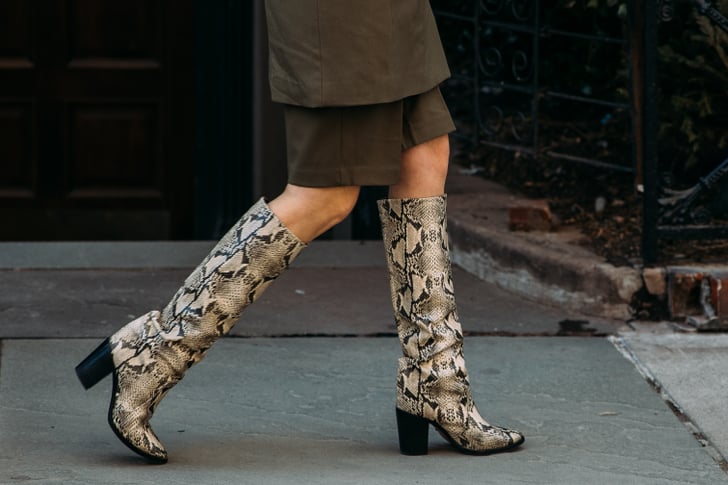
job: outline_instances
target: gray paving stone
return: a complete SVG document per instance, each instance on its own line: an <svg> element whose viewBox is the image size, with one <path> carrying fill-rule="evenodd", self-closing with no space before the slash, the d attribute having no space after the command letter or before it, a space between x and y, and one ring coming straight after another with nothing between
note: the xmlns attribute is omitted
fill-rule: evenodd
<svg viewBox="0 0 728 485"><path fill-rule="evenodd" d="M128 321L150 310L166 304L190 271L186 269L109 270L46 270L0 271L0 338L83 337L106 337ZM242 336L319 335L370 335L395 332L391 308L387 270L383 267L329 267L302 266L292 268L281 276L258 301L247 309L232 334ZM465 330L474 333L533 335L553 335L561 332L560 321L585 322L585 330L611 334L618 328L615 322L583 317L527 301L456 268L453 272L459 308Z"/></svg>
<svg viewBox="0 0 728 485"><path fill-rule="evenodd" d="M724 460L728 455L728 430L726 426L728 419L728 373L728 335L718 334L643 333L626 332L621 334L617 342L645 376L659 388L665 399L672 403L696 429L696 433L703 434L715 451L719 460Z"/></svg>
<svg viewBox="0 0 728 485"><path fill-rule="evenodd" d="M403 457L397 453L393 411L393 378L398 343L393 337L361 338L394 333L381 242L315 242L244 316L232 335L218 344L202 366L196 367L161 406L154 425L172 452L172 462L162 467L145 466L116 440L105 422L110 383L84 392L72 373L73 366L99 341L128 320L167 301L184 278L214 244L209 242L171 243L0 243L0 483L88 484L123 483L444 483L479 483L600 484L725 483L726 475L689 431L629 363L606 340L595 338L523 338L527 335L613 333L622 322L586 318L566 310L528 302L455 268L454 277L464 330L477 334L509 334L521 338L467 337L466 349L475 395L487 418L522 429L529 439L522 451L479 459L455 454L433 433L430 457ZM640 370L670 391L666 393L706 435L712 444L723 447L724 351L716 339L716 346L632 339ZM259 338L292 335L355 336L359 338ZM655 332L632 323L642 334L664 335L670 328ZM700 421L702 412L714 421Z"/></svg>
<svg viewBox="0 0 728 485"><path fill-rule="evenodd" d="M96 269L191 268L196 266L209 252L215 246L215 241L115 241L113 242L0 242L0 269ZM340 267L385 266L384 253L381 241L314 241L293 264L298 267L314 266L319 267Z"/></svg>
<svg viewBox="0 0 728 485"><path fill-rule="evenodd" d="M523 430L528 440L519 451L486 457L472 457L455 453L433 432L430 456L404 458L397 451L393 406L393 384L399 343L393 338L222 339L202 364L192 369L158 409L153 424L172 455L168 465L150 467L127 451L108 428L105 417L110 391L110 380L84 392L73 374L73 366L97 343L93 340L4 340L0 365L0 483L128 484L135 483L184 484L212 483L431 484L441 483L558 484L712 484L725 482L725 475L628 361L605 339L470 337L465 346L475 397L486 418Z"/></svg>

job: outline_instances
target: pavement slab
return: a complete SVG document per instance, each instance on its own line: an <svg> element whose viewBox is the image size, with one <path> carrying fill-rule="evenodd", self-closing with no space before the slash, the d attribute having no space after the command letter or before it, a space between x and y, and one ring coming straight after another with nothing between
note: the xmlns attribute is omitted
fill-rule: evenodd
<svg viewBox="0 0 728 485"><path fill-rule="evenodd" d="M728 334L657 333L647 332L621 332L615 343L672 406L694 431L697 437L705 441L708 448L728 471L728 443L728 372Z"/></svg>
<svg viewBox="0 0 728 485"><path fill-rule="evenodd" d="M0 270L0 338L60 338L105 337L138 316L167 303L192 269L101 270ZM321 268L304 266L289 269L267 290L257 302L246 309L240 322L231 333L238 336L351 335L395 334L390 300L387 270L383 267L357 267ZM575 332L610 334L618 329L617 322L583 316L528 301L480 280L459 268L453 270L459 310L465 331L472 333L534 335L555 335L564 330L563 321L576 322Z"/></svg>
<svg viewBox="0 0 728 485"><path fill-rule="evenodd" d="M230 336L218 343L202 365L194 368L161 405L153 424L172 454L167 466L147 466L116 439L105 422L111 381L85 392L75 378L73 367L105 337L136 316L163 305L214 243L202 242L107 243L0 243L0 485L26 482L75 484L198 483L414 483L663 484L711 484L728 482L722 469L728 435L722 431L726 342L650 336L655 326L632 321L635 332L622 332L615 347L599 335L614 334L624 322L582 316L576 311L532 302L454 268L459 311L467 337L465 347L475 397L484 415L493 421L524 431L528 443L519 451L488 457L473 457L457 454L436 434L432 432L430 456L405 458L398 453L393 408L396 343L381 242L314 242L243 317Z"/></svg>
<svg viewBox="0 0 728 485"><path fill-rule="evenodd" d="M459 483L540 484L713 484L726 482L726 476L633 366L604 338L469 337L464 344L476 401L487 419L524 431L528 442L518 451L483 457L456 454L436 433L431 433L430 455L409 458L398 454L394 418L394 379L398 341L392 337L364 338L227 338L218 342L201 365L194 367L160 406L152 424L170 452L170 463L160 466L146 465L115 438L105 421L111 385L109 379L85 392L77 381L72 369L97 343L96 339L12 339L2 341L0 368L0 483L126 484L137 483L178 484L214 483L421 484Z"/></svg>
<svg viewBox="0 0 728 485"><path fill-rule="evenodd" d="M0 269L22 270L27 269L94 269L193 268L206 256L218 241L110 241L104 242L62 241L60 242L0 242ZM384 251L381 241L317 241L310 244L293 263L297 267L342 267L385 266Z"/></svg>

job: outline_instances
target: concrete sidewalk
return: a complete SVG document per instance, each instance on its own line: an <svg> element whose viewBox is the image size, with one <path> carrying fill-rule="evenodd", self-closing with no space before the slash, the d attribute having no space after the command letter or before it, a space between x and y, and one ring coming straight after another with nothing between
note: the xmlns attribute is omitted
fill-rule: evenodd
<svg viewBox="0 0 728 485"><path fill-rule="evenodd" d="M146 248L73 244L0 245L0 375L0 483L124 484L129 483L442 483L450 480L462 483L605 484L711 484L728 482L720 466L728 433L703 415L720 411L699 406L704 401L717 403L713 385L726 388L719 365L703 369L700 382L684 378L691 373L687 357L678 368L675 359L659 357L668 353L699 356L701 344L691 343L692 352L684 351L687 334L657 343L649 325L624 328L624 322L590 318L575 312L530 302L456 269L454 276L466 338L465 350L476 400L487 419L524 431L528 442L515 452L485 457L464 456L452 451L438 435L431 431L431 454L423 457L405 457L398 454L394 414L394 377L399 349L392 324L380 243L315 243L245 315L232 336L218 343L201 366L196 366L161 405L152 423L170 451L170 462L163 466L147 466L119 442L105 423L111 380L84 392L72 369L104 337L132 317L165 301L209 247L202 243L156 243ZM677 415L653 386L668 390ZM606 337L619 334L616 347Z"/></svg>
<svg viewBox="0 0 728 485"><path fill-rule="evenodd" d="M728 334L705 334L675 333L668 325L642 325L641 331L623 331L611 339L629 360L633 362L638 370L654 387L710 454L728 471L725 459L728 454L728 406L728 373Z"/></svg>
<svg viewBox="0 0 728 485"><path fill-rule="evenodd" d="M72 484L151 483L170 484L229 483L434 484L452 481L461 483L606 484L714 484L726 479L724 473L629 363L605 339L471 337L466 347L476 400L489 420L523 430L528 441L519 451L485 457L464 456L453 451L436 433L431 433L431 454L423 457L406 457L398 454L394 419L393 390L397 341L393 338L224 339L170 394L155 414L154 427L170 451L170 462L163 466L147 466L116 439L106 424L110 380L84 393L72 373L73 366L96 344L96 340L8 340L3 343L0 389L0 483L57 483Z"/></svg>
<svg viewBox="0 0 728 485"><path fill-rule="evenodd" d="M534 205L533 201L513 193L497 183L476 176L462 175L454 165L448 179L448 224L453 261L472 274L514 294L536 301L573 311L610 318L627 319L632 316L631 299L643 286L641 269L626 266L616 267L592 252L579 242L585 238L577 229L565 227L555 231L511 231L510 226L509 209Z"/></svg>

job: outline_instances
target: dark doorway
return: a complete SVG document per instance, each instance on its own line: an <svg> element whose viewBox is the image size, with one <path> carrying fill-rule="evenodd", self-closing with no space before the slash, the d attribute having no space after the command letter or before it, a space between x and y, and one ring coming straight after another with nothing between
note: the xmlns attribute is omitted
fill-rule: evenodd
<svg viewBox="0 0 728 485"><path fill-rule="evenodd" d="M170 239L192 237L194 139L193 0L126 0L122 2L100 2L93 0L50 0L42 3L23 0L0 1L0 221L0 240Z"/></svg>

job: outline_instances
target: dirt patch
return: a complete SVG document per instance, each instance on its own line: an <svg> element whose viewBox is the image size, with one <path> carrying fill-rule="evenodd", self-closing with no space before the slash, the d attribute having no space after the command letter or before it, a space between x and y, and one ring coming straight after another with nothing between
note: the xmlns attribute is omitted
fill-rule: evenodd
<svg viewBox="0 0 728 485"><path fill-rule="evenodd" d="M615 266L640 266L642 262L642 210L643 198L635 189L634 174L616 172L556 159L537 160L516 153L501 150L465 151L455 143L453 147L454 158L462 165L473 167L481 176L504 185L514 192L532 198L548 199L551 210L560 220L560 226L576 228L586 236L581 244L587 247ZM695 241L661 241L659 245L659 264L675 264L725 262L728 258L728 240L699 240Z"/></svg>

